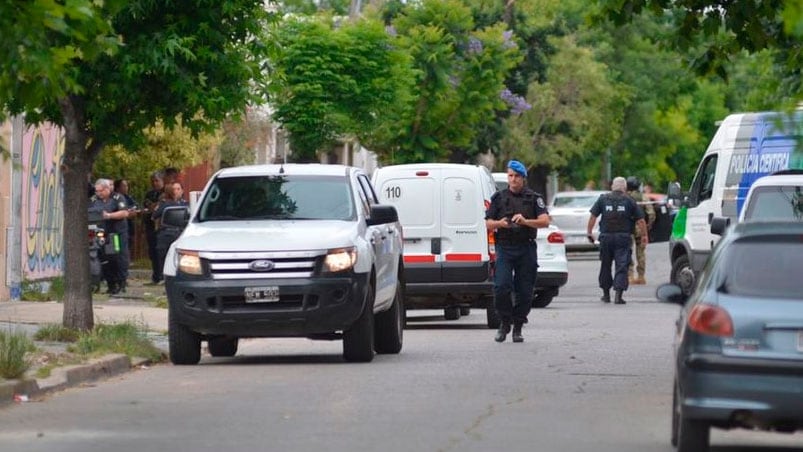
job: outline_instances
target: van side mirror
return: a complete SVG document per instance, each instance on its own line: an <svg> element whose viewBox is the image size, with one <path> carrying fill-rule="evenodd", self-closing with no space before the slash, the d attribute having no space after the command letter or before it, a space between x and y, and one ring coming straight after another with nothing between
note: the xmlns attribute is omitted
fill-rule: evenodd
<svg viewBox="0 0 803 452"><path fill-rule="evenodd" d="M710 233L722 236L730 224L730 218L724 217L713 217L711 221L710 228Z"/></svg>
<svg viewBox="0 0 803 452"><path fill-rule="evenodd" d="M398 214L396 208L391 205L381 205L377 204L370 207L370 216L367 220L368 226L398 222Z"/></svg>
<svg viewBox="0 0 803 452"><path fill-rule="evenodd" d="M677 182L670 182L668 186L667 193L667 198L675 200L680 200L682 196L682 192L680 184Z"/></svg>
<svg viewBox="0 0 803 452"><path fill-rule="evenodd" d="M190 214L189 208L185 206L172 206L164 208L161 219L161 224L165 226L179 228L183 229L187 224L189 222Z"/></svg>

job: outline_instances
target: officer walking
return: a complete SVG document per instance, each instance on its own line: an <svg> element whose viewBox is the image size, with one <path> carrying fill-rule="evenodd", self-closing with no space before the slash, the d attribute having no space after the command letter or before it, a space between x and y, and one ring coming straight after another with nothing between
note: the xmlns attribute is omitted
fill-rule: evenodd
<svg viewBox="0 0 803 452"><path fill-rule="evenodd" d="M111 244L110 253L106 253L107 263L104 269L104 278L107 283L107 294L117 294L123 289L125 280L123 256L127 254L128 232L127 226L128 210L128 204L122 195L112 192L113 181L109 179L98 179L95 184L95 194L90 200L90 210L102 211L102 218L105 222L104 227Z"/></svg>
<svg viewBox="0 0 803 452"><path fill-rule="evenodd" d="M646 284L645 274L646 266L646 244L642 242L639 228L636 228L632 237L635 250L636 264L631 260L628 269L628 278L629 284L640 285ZM655 209L649 199L644 196L640 190L642 184L636 176L631 176L626 179L628 195L643 209L648 233L651 229L655 221L656 217ZM634 266L636 271L634 275Z"/></svg>
<svg viewBox="0 0 803 452"><path fill-rule="evenodd" d="M150 179L151 183L151 189L145 195L144 203L143 228L144 226L148 250L148 256L151 262L152 273L151 276L151 284L157 284L163 279L162 274L162 269L159 265L159 257L157 251L157 230L155 222L152 216L164 192L163 179L163 175L161 171L152 172Z"/></svg>
<svg viewBox="0 0 803 452"><path fill-rule="evenodd" d="M504 342L513 325L512 342L523 342L522 325L526 322L532 304L533 290L537 272L537 247L536 242L537 228L549 227L550 219L543 196L526 187L527 170L521 162L512 159L507 166L508 188L494 194L486 213L486 226L488 230L494 231L496 255L494 279L494 306L501 323L495 337L496 342Z"/></svg>
<svg viewBox="0 0 803 452"><path fill-rule="evenodd" d="M601 265L598 278L599 284L603 291L602 302L610 303L610 290L613 286L615 293L615 304L626 304L621 294L628 289L628 280L627 273L632 254L631 243L631 235L635 228L639 229L642 243L646 245L648 241L644 212L633 199L626 194L627 183L624 177L615 177L611 185L611 192L600 196L590 210L591 215L587 225L587 235L590 240L594 239L592 231L598 218L601 214L599 239ZM615 262L614 276L611 275L611 266Z"/></svg>

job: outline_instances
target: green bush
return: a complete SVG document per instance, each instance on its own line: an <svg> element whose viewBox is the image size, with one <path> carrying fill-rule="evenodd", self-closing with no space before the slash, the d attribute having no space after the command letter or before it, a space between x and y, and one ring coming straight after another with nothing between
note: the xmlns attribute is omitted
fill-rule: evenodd
<svg viewBox="0 0 803 452"><path fill-rule="evenodd" d="M7 379L13 379L20 378L31 367L31 363L26 354L36 348L23 332L14 332L0 331L0 376Z"/></svg>
<svg viewBox="0 0 803 452"><path fill-rule="evenodd" d="M48 280L28 281L23 281L21 285L21 299L25 301L63 301L64 295L64 282L63 277L59 276Z"/></svg>
<svg viewBox="0 0 803 452"><path fill-rule="evenodd" d="M60 324L46 324L39 328L34 335L34 339L38 341L67 342L74 342L78 340L79 336L79 331L65 327Z"/></svg>
<svg viewBox="0 0 803 452"><path fill-rule="evenodd" d="M97 356L109 353L121 353L133 357L140 357L149 359L155 362L161 361L163 357L162 353L145 335L144 329L133 322L125 322L117 324L99 324L90 332L80 333L78 340L67 349L72 352L92 356Z"/></svg>

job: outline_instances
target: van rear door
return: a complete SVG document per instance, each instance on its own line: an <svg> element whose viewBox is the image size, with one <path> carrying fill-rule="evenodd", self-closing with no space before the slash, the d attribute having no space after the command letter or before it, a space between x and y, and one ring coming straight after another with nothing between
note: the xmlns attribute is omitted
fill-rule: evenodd
<svg viewBox="0 0 803 452"><path fill-rule="evenodd" d="M441 208L442 216L440 224L442 275L443 282L479 282L487 280L489 276L488 263L489 259L487 237L484 216L484 204L483 191L478 167L472 167L468 170L460 168L443 168L441 176Z"/></svg>

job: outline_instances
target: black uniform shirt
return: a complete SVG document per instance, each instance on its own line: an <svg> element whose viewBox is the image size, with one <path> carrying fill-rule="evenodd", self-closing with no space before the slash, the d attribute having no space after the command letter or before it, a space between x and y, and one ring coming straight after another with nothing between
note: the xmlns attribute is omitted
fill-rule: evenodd
<svg viewBox="0 0 803 452"><path fill-rule="evenodd" d="M590 212L594 217L601 216L600 223L600 233L632 233L635 227L635 223L639 220L644 218L644 213L640 206L630 197L622 192L614 191L608 194L601 195L590 209Z"/></svg>

